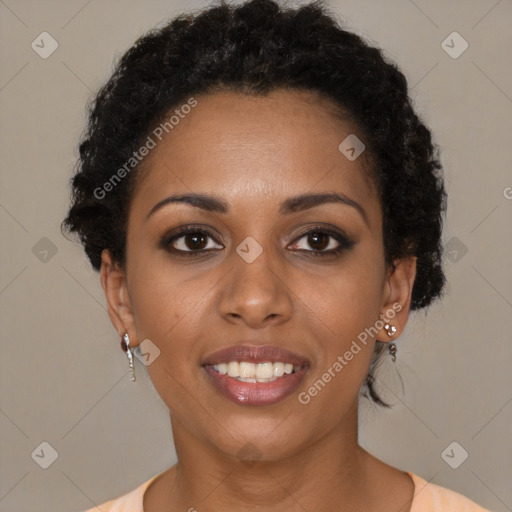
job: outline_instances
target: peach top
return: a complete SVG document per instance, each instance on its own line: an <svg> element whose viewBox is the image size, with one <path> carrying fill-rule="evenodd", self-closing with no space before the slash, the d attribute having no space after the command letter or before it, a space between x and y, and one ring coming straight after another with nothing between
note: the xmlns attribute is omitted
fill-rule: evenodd
<svg viewBox="0 0 512 512"><path fill-rule="evenodd" d="M454 491L428 482L422 478L410 472L405 471L412 479L415 485L415 489L411 512L490 512L464 496ZM145 491L149 486L160 474L157 474L132 491L116 499L107 502L97 507L89 509L84 512L144 512L143 507L143 498Z"/></svg>

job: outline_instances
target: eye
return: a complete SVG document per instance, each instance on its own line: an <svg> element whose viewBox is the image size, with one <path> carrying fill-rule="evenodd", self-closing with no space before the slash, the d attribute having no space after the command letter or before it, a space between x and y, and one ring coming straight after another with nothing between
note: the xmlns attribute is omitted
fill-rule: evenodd
<svg viewBox="0 0 512 512"><path fill-rule="evenodd" d="M306 240L304 245L308 245L314 249L312 250L304 249L299 246L297 248L297 242L295 242L292 248L311 253L312 256L332 256L341 253L343 250L351 248L354 244L346 235L341 232L336 231L322 227L315 227L302 235L296 240Z"/></svg>
<svg viewBox="0 0 512 512"><path fill-rule="evenodd" d="M216 246L213 244L208 243L208 239L213 240L213 236L210 232L203 229L191 227L184 227L170 236L166 236L161 242L161 246L173 253L186 256L194 256L201 255L214 249L222 249L222 246Z"/></svg>
<svg viewBox="0 0 512 512"><path fill-rule="evenodd" d="M160 246L166 250L179 256L201 256L224 247L221 245L216 245L214 237L207 229L191 226L186 226L166 236L160 241ZM350 240L343 232L325 228L326 227L314 227L300 236L291 248L300 251L307 253L312 256L334 256L353 246L355 242ZM311 246L312 250L305 249L297 243L302 240L305 240L305 244Z"/></svg>

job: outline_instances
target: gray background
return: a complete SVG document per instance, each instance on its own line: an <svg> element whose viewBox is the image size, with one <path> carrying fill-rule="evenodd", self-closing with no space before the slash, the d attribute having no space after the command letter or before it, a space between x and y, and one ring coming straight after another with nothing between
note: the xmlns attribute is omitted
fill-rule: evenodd
<svg viewBox="0 0 512 512"><path fill-rule="evenodd" d="M70 512L83 510L127 492L176 462L167 409L155 392L143 365L136 359L137 383L129 381L127 360L109 320L98 275L92 271L79 245L64 240L58 228L66 212L69 191L67 185L77 154L77 143L84 124L86 101L111 73L113 59L120 56L143 32L179 12L208 5L205 1L0 0L1 67L0 76L0 159L1 163L0 218L2 232L0 290L2 355L0 359L0 511L35 511ZM425 313L414 313L398 343L398 362L383 365L381 377L385 398L396 404L392 411L377 410L364 402L361 408L361 445L386 462L461 493L493 511L512 511L510 426L512 422L511 342L512 154L511 150L512 116L512 0L386 0L334 0L328 3L352 29L383 49L396 61L408 78L415 104L441 147L449 200L444 242L448 245L446 267L449 283L445 299ZM60 46L51 56L43 60L30 46L43 30L49 32ZM470 44L467 50L454 60L440 44L455 30ZM43 441L49 443L59 456L46 470L34 461ZM470 457L455 470L440 455L454 440L461 445L453 451L455 460L466 450ZM401 391L398 373L404 381L405 393Z"/></svg>

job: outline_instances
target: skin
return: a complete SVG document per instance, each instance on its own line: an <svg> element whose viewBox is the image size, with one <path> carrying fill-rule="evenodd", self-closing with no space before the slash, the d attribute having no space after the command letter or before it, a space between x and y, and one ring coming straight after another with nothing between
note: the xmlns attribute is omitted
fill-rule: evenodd
<svg viewBox="0 0 512 512"><path fill-rule="evenodd" d="M409 511L415 487L409 475L378 460L358 445L357 414L359 391L367 373L376 340L394 341L406 327L417 258L399 260L393 272L384 263L381 205L364 166L366 154L350 162L337 148L347 135L360 133L355 125L334 115L329 101L312 92L277 90L262 98L228 92L196 97L198 105L152 150L146 161L131 203L128 222L126 267L122 269L105 249L102 254L101 280L108 304L109 316L120 337L127 331L132 348L149 338L162 352L146 369L157 391L169 409L178 462L153 482L144 495L144 512L196 509L200 512L224 510L307 511ZM300 404L295 393L275 405L256 407L235 404L217 392L205 376L200 364L203 357L242 340L254 345L278 345L309 358L310 368L298 392L306 390L348 349L359 333L371 326L397 302L402 308L391 321L398 331L391 339L383 328L307 405ZM213 233L200 247L212 250L207 256L182 258L159 246L159 241L176 228L193 223ZM330 202L281 217L277 208L288 197L311 192L338 192L358 202L365 211L366 220L354 207ZM229 213L208 212L183 203L168 204L146 219L153 206L173 193L204 193L220 197L229 203ZM311 246L305 233L319 223L343 230L355 244L335 257L311 257L313 249L328 250L339 245L332 237ZM263 253L250 265L236 253L237 246L250 235L262 246ZM258 461L249 466L236 455L249 442L259 451ZM191 251L195 247L189 237L174 241L174 247Z"/></svg>

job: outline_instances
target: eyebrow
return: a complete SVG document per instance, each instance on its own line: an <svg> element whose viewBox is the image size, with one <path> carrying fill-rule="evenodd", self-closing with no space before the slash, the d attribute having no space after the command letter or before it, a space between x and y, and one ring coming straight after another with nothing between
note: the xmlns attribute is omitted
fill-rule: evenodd
<svg viewBox="0 0 512 512"><path fill-rule="evenodd" d="M346 205L352 207L358 211L368 226L368 220L366 212L359 203L342 193L329 192L312 194L312 193L293 196L285 200L281 205L278 213L282 217L289 214L310 209L323 204L332 203L336 203ZM147 215L146 220L158 210L171 203L184 203L209 212L225 214L229 213L229 204L224 200L217 197L204 194L194 193L187 193L185 194L174 194L160 201L154 205Z"/></svg>

